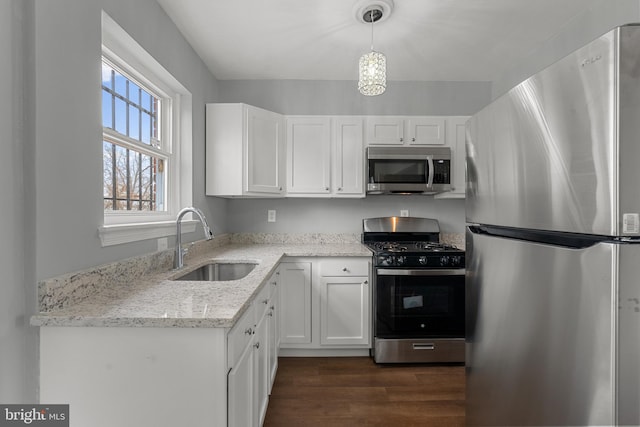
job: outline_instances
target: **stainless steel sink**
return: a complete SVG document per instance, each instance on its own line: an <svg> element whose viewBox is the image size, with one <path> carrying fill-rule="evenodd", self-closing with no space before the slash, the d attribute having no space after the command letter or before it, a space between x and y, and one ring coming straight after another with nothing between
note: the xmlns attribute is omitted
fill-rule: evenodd
<svg viewBox="0 0 640 427"><path fill-rule="evenodd" d="M181 276L176 277L172 280L199 281L229 281L238 280L245 277L256 267L257 263L240 262L236 263L230 262L211 262L213 263L206 264L192 271Z"/></svg>

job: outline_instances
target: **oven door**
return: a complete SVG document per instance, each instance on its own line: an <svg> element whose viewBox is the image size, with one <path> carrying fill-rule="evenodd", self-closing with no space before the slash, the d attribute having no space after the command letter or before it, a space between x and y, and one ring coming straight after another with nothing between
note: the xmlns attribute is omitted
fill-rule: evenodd
<svg viewBox="0 0 640 427"><path fill-rule="evenodd" d="M417 338L421 337L438 338L463 338L465 333L465 269L393 269L377 268L376 272L375 317L375 338Z"/></svg>

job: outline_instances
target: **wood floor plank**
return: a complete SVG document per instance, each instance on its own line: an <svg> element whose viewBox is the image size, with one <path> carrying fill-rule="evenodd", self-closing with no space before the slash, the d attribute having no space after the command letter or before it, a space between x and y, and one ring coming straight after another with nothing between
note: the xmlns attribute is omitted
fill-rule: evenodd
<svg viewBox="0 0 640 427"><path fill-rule="evenodd" d="M349 357L345 358L280 358L278 372L270 398L265 423L269 427L308 426L338 427L377 426L465 426L465 386L464 367L457 366L405 365L376 365L369 357Z"/></svg>

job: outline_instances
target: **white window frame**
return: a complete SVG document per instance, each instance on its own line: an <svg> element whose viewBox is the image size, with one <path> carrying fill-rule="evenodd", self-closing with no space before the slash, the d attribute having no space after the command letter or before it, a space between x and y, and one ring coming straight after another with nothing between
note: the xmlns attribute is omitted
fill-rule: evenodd
<svg viewBox="0 0 640 427"><path fill-rule="evenodd" d="M138 211L104 211L103 224L99 225L98 233L103 247L107 246L143 240L175 235L175 219L181 207L192 205L192 94L182 85L112 19L103 10L102 15L102 55L124 72L126 76L138 81L153 90L163 98L161 125L161 134L171 154L167 166L166 211L160 212ZM186 221L182 227L185 232L195 231L195 221ZM103 206L102 193L100 204ZM102 148L102 139L98 144Z"/></svg>

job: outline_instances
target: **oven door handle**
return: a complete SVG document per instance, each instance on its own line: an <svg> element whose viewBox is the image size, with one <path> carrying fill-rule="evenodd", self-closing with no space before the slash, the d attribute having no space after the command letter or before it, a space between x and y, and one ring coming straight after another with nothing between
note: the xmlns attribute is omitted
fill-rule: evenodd
<svg viewBox="0 0 640 427"><path fill-rule="evenodd" d="M440 276L465 275L465 269L390 269L378 268L376 270L376 274L382 276Z"/></svg>

